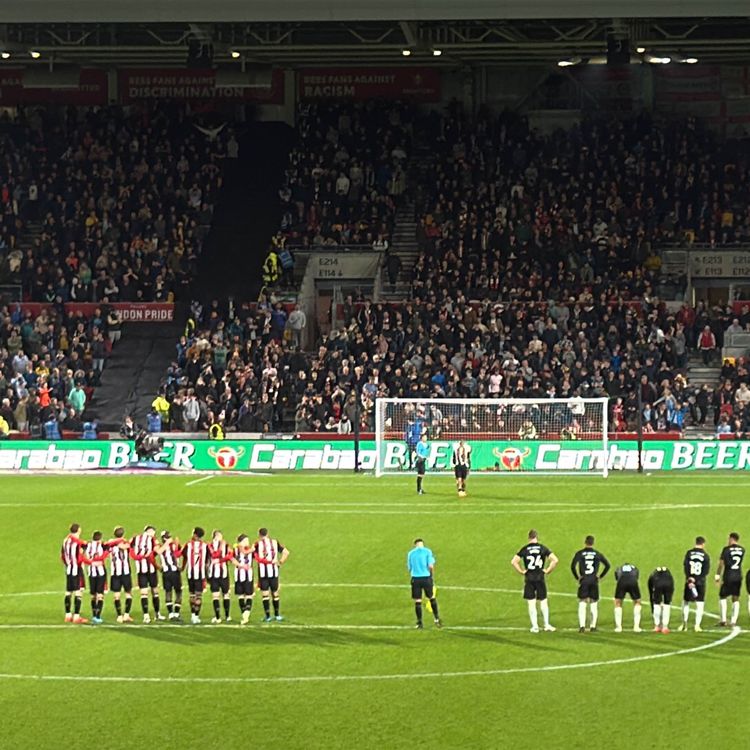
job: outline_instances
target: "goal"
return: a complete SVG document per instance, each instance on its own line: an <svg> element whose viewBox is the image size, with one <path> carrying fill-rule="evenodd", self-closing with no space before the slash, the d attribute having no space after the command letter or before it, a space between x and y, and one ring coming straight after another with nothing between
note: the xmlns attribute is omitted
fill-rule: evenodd
<svg viewBox="0 0 750 750"><path fill-rule="evenodd" d="M426 432L429 444L427 467L430 472L452 472L452 451L460 439L470 444L472 472L506 474L530 473L541 474L592 474L607 477L610 462L608 440L608 398L574 398L567 399L424 399L380 398L376 404L376 476L403 471L413 466L414 447L422 433Z"/></svg>

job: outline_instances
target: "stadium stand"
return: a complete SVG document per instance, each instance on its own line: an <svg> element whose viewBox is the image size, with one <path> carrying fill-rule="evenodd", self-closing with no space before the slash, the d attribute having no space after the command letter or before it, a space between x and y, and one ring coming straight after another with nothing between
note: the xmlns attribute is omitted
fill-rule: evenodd
<svg viewBox="0 0 750 750"><path fill-rule="evenodd" d="M225 134L197 128L183 106L164 104L125 110L119 107L22 110L12 132L2 141L3 223L0 234L15 251L13 265L26 299L43 302L164 301L186 297L203 240L208 230L220 182L220 164L225 152ZM20 229L30 241L22 252L16 235Z"/></svg>
<svg viewBox="0 0 750 750"><path fill-rule="evenodd" d="M396 209L406 190L406 164L411 150L413 109L405 104L381 102L358 104L336 102L304 106L299 114L298 144L290 153L285 182L280 192L282 208L281 235L290 246L372 245L377 242L385 249L392 233Z"/></svg>
<svg viewBox="0 0 750 750"><path fill-rule="evenodd" d="M442 118L429 117L419 136L431 138L417 187L420 255L410 270L412 302L381 304L345 302L341 309L342 326L321 337L316 352L299 352L291 345L281 304L263 304L232 320L216 305L182 346L192 357L176 362L166 388L178 412L193 389L201 408L201 429L221 412L227 427L262 432L294 424L295 431L350 431L359 399L361 428L372 429L372 406L375 396L610 396L613 430L633 430L637 412L637 391L640 387L647 431L681 431L687 423L703 424L716 399L712 389L690 387L685 376L689 354L699 346L699 332L708 324L721 345L727 311L668 307L661 298L659 244L677 241L733 242L745 239L747 217L738 207L732 166L721 160L721 145L693 119L678 125L669 139L649 120L590 123L543 138L516 116L466 118L456 105ZM376 185L378 196L387 192L387 179L378 179L372 143L383 144L379 163L386 166L400 140L404 170L411 145L409 127L387 128L416 118L384 109L378 118L364 118L349 106L335 104L305 110L300 125L300 146L291 153L281 230L288 240L317 245L345 243L360 239L355 224L327 220L348 202L336 199L336 182L343 173L351 191L351 169L363 168L365 185ZM356 123L371 122L369 132Z"/></svg>
<svg viewBox="0 0 750 750"><path fill-rule="evenodd" d="M79 313L65 311L61 304L49 310L43 308L36 317L26 313L18 305L11 310L6 307L0 308L0 412L12 431L37 437L58 438L65 433L82 433L94 391L98 386L119 327L116 312L99 307L89 319Z"/></svg>

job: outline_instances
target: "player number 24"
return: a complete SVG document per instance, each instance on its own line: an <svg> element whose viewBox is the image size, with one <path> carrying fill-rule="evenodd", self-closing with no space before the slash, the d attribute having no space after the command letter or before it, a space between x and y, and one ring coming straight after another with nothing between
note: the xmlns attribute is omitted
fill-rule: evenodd
<svg viewBox="0 0 750 750"><path fill-rule="evenodd" d="M531 570L535 570L543 567L543 561L540 555L529 555L526 557L527 565L527 569Z"/></svg>

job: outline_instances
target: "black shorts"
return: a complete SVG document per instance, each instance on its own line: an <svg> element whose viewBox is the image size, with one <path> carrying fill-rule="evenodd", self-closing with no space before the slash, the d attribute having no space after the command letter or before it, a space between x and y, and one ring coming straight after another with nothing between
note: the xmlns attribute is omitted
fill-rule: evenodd
<svg viewBox="0 0 750 750"><path fill-rule="evenodd" d="M411 593L413 599L421 599L423 594L427 599L432 599L434 595L434 584L432 576L426 576L424 577L411 577Z"/></svg>
<svg viewBox="0 0 750 750"><path fill-rule="evenodd" d="M598 602L600 597L599 588L599 583L597 580L589 581L583 580L580 581L577 595L580 600L589 599L593 602Z"/></svg>
<svg viewBox="0 0 750 750"><path fill-rule="evenodd" d="M736 580L726 581L722 582L719 594L720 598L739 597L741 593L741 586L742 582L740 578Z"/></svg>
<svg viewBox="0 0 750 750"><path fill-rule="evenodd" d="M685 585L683 595L683 601L688 602L696 601L699 602L705 602L706 586L706 581L704 577L699 579L695 579L694 586L698 597L694 597L692 592L687 582Z"/></svg>
<svg viewBox="0 0 750 750"><path fill-rule="evenodd" d="M426 472L426 459L422 458L417 458L415 464L418 476L424 476Z"/></svg>
<svg viewBox="0 0 750 750"><path fill-rule="evenodd" d="M110 588L113 593L118 593L122 590L129 594L132 590L132 579L130 574L125 574L121 575L111 575Z"/></svg>
<svg viewBox="0 0 750 750"><path fill-rule="evenodd" d="M137 574L138 586L141 589L151 588L154 589L158 587L158 575L156 571L152 572L140 573Z"/></svg>
<svg viewBox="0 0 750 750"><path fill-rule="evenodd" d="M202 594L205 586L205 582L204 579L187 578L188 585L188 590L190 594L196 594L194 595Z"/></svg>
<svg viewBox="0 0 750 750"><path fill-rule="evenodd" d="M524 585L523 598L527 600L545 600L547 597L547 590L546 581L543 577L542 579L526 579Z"/></svg>
<svg viewBox="0 0 750 750"><path fill-rule="evenodd" d="M746 575L746 587L749 594L750 592L750 570L749 570Z"/></svg>
<svg viewBox="0 0 750 750"><path fill-rule="evenodd" d="M279 588L279 577L259 577L259 585L262 592L270 591L273 593L277 592Z"/></svg>
<svg viewBox="0 0 750 750"><path fill-rule="evenodd" d="M89 576L89 589L91 595L104 594L106 589L106 574L101 576Z"/></svg>
<svg viewBox="0 0 750 750"><path fill-rule="evenodd" d="M240 596L253 596L254 592L254 587L252 579L247 581L235 581L234 587L234 591L235 595Z"/></svg>
<svg viewBox="0 0 750 750"><path fill-rule="evenodd" d="M84 580L83 575L79 573L80 574L66 574L66 592L76 592L86 587Z"/></svg>
<svg viewBox="0 0 750 750"><path fill-rule="evenodd" d="M632 600L636 601L641 599L641 594L638 582L623 582L617 581L614 598L619 600L623 600L628 596L630 596Z"/></svg>
<svg viewBox="0 0 750 750"><path fill-rule="evenodd" d="M165 592L169 592L174 591L179 594L182 590L182 582L181 573L178 571L163 571L162 578Z"/></svg>
<svg viewBox="0 0 750 750"><path fill-rule="evenodd" d="M229 594L229 577L211 577L209 581L210 588L212 593L218 593Z"/></svg>
<svg viewBox="0 0 750 750"><path fill-rule="evenodd" d="M671 605L674 594L674 587L656 587L651 594L651 603L656 605L660 604Z"/></svg>
<svg viewBox="0 0 750 750"><path fill-rule="evenodd" d="M459 480L466 480L468 475L468 466L456 465L454 469L455 478Z"/></svg>

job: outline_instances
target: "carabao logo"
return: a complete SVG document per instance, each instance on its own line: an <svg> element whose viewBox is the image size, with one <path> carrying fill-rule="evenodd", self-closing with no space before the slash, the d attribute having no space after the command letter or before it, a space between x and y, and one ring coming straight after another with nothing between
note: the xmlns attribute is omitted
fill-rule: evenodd
<svg viewBox="0 0 750 750"><path fill-rule="evenodd" d="M217 467L223 470L231 470L236 468L238 462L244 453L244 447L235 448L224 446L215 450L213 447L208 449L208 453L216 462Z"/></svg>
<svg viewBox="0 0 750 750"><path fill-rule="evenodd" d="M516 447L507 447L502 450L498 448L493 448L493 454L499 461L501 467L508 471L517 471L523 469L523 460L531 454L531 449L527 447L522 450Z"/></svg>

